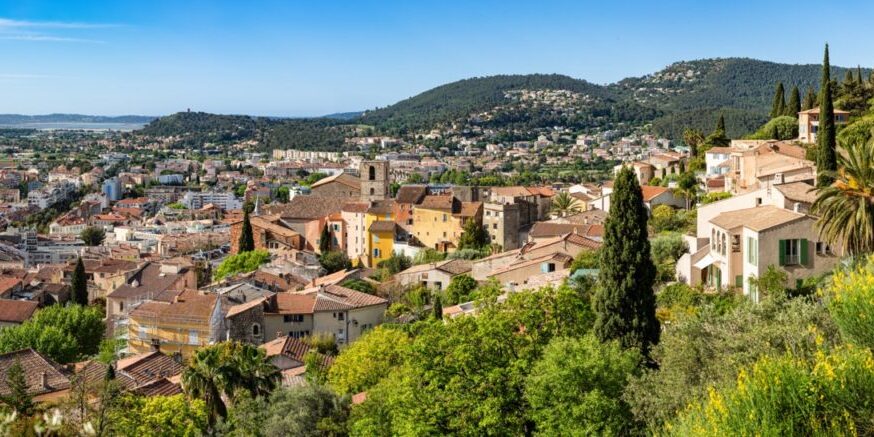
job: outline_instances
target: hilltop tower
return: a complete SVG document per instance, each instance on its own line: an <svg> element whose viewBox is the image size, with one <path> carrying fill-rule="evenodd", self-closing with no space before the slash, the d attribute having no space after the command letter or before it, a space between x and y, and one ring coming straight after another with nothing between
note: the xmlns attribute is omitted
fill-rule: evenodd
<svg viewBox="0 0 874 437"><path fill-rule="evenodd" d="M389 161L362 161L360 168L361 190L361 198L365 201L380 201L390 198Z"/></svg>

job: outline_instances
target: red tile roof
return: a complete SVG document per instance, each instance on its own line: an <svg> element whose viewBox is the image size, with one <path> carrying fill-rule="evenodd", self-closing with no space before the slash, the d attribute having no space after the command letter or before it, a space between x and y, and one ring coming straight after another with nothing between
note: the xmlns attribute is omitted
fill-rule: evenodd
<svg viewBox="0 0 874 437"><path fill-rule="evenodd" d="M22 323L32 317L38 307L38 303L34 301L4 299L0 299L0 322L13 323Z"/></svg>

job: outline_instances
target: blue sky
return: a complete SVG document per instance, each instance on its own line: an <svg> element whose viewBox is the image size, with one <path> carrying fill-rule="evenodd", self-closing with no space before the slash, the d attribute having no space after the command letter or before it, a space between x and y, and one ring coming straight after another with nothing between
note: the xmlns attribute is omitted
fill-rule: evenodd
<svg viewBox="0 0 874 437"><path fill-rule="evenodd" d="M830 7L827 2L710 1L456 1L323 1L64 1L0 0L0 113L168 114L188 108L210 112L292 116L318 115L384 106L438 85L463 78L503 73L560 73L602 84L656 71L675 61L712 57L742 56L791 63L820 63L824 41L830 42L832 64L874 66L874 1L845 1Z"/></svg>

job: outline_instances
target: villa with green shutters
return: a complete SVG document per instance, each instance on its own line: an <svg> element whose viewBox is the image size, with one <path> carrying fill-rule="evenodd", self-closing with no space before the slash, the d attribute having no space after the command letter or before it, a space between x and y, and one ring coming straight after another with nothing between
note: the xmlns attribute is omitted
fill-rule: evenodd
<svg viewBox="0 0 874 437"><path fill-rule="evenodd" d="M697 236L687 236L690 251L677 261L677 279L692 285L702 285L711 289L736 288L755 301L761 298L753 279L761 277L772 265L787 272L787 288L797 288L805 278L827 272L839 262L842 251L820 240L816 228L816 218L806 213L811 198L800 198L806 190L792 190L779 185L752 192L699 208Z"/></svg>

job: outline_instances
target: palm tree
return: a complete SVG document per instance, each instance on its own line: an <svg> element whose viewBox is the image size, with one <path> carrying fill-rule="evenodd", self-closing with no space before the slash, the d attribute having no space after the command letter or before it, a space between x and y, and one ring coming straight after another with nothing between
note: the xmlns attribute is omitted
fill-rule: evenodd
<svg viewBox="0 0 874 437"><path fill-rule="evenodd" d="M210 425L214 423L216 417L226 417L227 409L221 397L221 393L228 384L227 368L223 363L221 345L214 345L198 349L190 360L182 375L182 384L185 391L190 397L203 399L209 412Z"/></svg>
<svg viewBox="0 0 874 437"><path fill-rule="evenodd" d="M581 208L578 201L567 192L560 192L553 197L551 212L560 217L563 217L581 212Z"/></svg>
<svg viewBox="0 0 874 437"><path fill-rule="evenodd" d="M874 141L863 145L845 148L846 154L838 154L839 171L828 174L836 179L833 184L818 189L817 197L812 206L812 213L818 216L817 226L820 236L832 244L841 244L849 254L856 255L873 252L874 248Z"/></svg>
<svg viewBox="0 0 874 437"><path fill-rule="evenodd" d="M228 415L225 400L232 402L242 390L254 397L269 395L279 382L280 374L278 369L268 361L264 351L252 345L238 342L225 342L199 349L192 357L182 376L183 387L189 396L204 399L210 414L210 420Z"/></svg>

